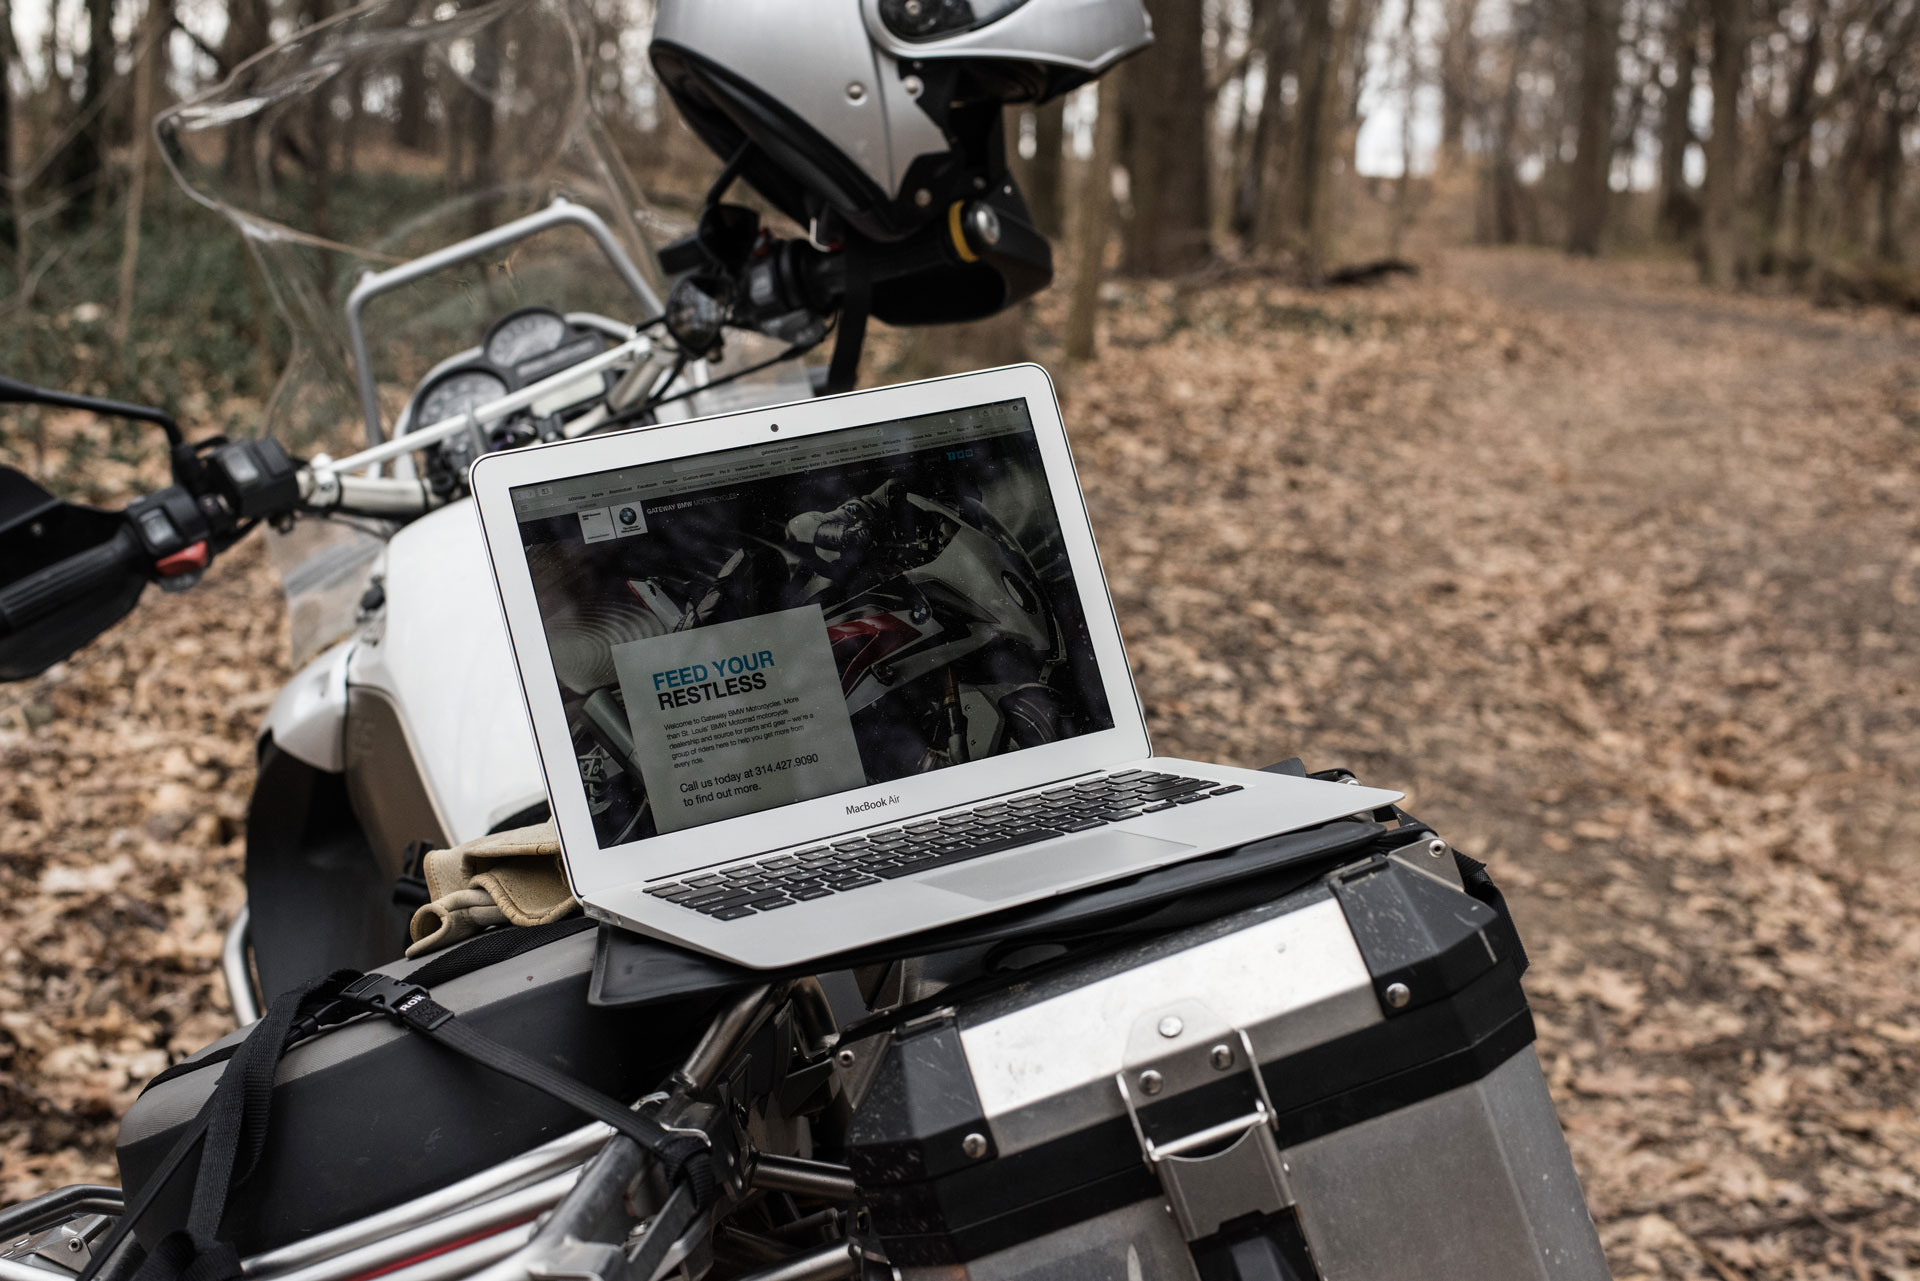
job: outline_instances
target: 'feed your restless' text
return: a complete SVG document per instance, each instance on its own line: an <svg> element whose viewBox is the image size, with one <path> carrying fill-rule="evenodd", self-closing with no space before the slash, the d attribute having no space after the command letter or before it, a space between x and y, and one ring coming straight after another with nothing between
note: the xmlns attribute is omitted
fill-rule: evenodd
<svg viewBox="0 0 1920 1281"><path fill-rule="evenodd" d="M686 666L654 672L651 677L661 709L684 707L765 689L767 684L766 670L775 667L774 655L768 649L716 659L711 665L699 662Z"/></svg>

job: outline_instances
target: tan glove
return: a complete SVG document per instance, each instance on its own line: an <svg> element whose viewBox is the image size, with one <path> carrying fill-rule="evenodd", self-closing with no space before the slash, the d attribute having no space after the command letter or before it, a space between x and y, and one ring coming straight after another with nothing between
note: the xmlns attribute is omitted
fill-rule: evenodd
<svg viewBox="0 0 1920 1281"><path fill-rule="evenodd" d="M446 947L499 924L536 925L560 919L578 910L563 872L554 825L550 822L490 835L449 849L429 851L421 861L430 901L417 910L411 920L409 959Z"/></svg>

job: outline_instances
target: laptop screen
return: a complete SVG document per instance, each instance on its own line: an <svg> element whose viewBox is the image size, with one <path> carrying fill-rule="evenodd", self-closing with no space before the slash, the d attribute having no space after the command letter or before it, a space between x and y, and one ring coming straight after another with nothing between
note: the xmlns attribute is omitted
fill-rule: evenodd
<svg viewBox="0 0 1920 1281"><path fill-rule="evenodd" d="M512 500L589 811L602 848L1114 727L1025 399L1015 399L513 488Z"/></svg>

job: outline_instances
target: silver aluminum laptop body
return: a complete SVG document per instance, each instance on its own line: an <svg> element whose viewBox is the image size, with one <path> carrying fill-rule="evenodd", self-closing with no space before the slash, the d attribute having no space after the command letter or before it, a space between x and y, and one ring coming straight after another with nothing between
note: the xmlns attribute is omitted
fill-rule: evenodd
<svg viewBox="0 0 1920 1281"><path fill-rule="evenodd" d="M590 915L752 967L784 968L1387 805L1402 794L1153 756L1049 378L1031 364L489 455L474 464L472 483L573 890Z"/></svg>

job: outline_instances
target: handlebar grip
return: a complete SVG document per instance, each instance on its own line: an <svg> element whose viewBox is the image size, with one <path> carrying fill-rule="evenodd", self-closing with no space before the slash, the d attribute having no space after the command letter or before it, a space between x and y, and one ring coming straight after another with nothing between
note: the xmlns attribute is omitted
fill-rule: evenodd
<svg viewBox="0 0 1920 1281"><path fill-rule="evenodd" d="M10 637L83 598L123 586L131 575L145 578L150 568L144 548L131 528L123 525L112 540L56 562L0 589L0 638Z"/></svg>

